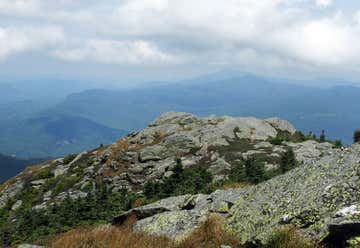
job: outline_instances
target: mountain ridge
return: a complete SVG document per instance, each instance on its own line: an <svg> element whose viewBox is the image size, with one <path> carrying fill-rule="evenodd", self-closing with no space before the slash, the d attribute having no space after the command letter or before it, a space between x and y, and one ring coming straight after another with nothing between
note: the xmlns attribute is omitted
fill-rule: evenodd
<svg viewBox="0 0 360 248"><path fill-rule="evenodd" d="M327 142L320 142L312 137L303 135L288 122L279 118L261 119L250 117L211 116L201 118L189 113L168 112L162 115L152 122L143 130L131 133L114 143L91 150L46 162L29 168L0 186L0 208L6 214L1 217L3 222L17 223L17 229L13 230L12 239L32 242L51 233L63 232L82 224L92 224L113 218L113 224L120 225L134 212L138 218L132 230L178 239L185 236L206 220L210 211L221 215L235 232L239 232L242 243L253 242L265 242L267 236L258 228L251 235L242 229L241 214L237 208L253 208L251 198L259 198L254 204L264 210L264 219L250 211L248 217L253 221L248 230L253 230L261 222L271 230L281 218L306 232L313 233L313 240L323 241L332 235L327 224L321 226L329 235L322 234L316 229L307 229L314 217L312 210L308 212L306 207L313 209L312 205L324 207L321 202L309 197L303 201L305 209L295 201L291 214L287 212L288 208L282 198L293 197L293 192L284 189L294 178L293 191L296 195L302 187L313 187L314 194L322 199L323 186L327 188L333 181L338 183L334 190L350 190L356 193L328 195L326 199L337 199L332 206L318 212L320 217L314 223L321 223L328 218L325 214L328 210L335 214L345 208L350 207L357 213L357 205L360 197L357 190L358 185L358 146L347 148L335 148L334 144ZM229 190L217 190L229 182L246 183ZM270 197L279 202L269 205L263 204L262 197ZM349 214L347 219L356 226L357 214ZM346 242L350 237L346 235L339 242ZM26 213L31 213L34 219L28 219ZM269 196L265 196L258 192L269 192ZM249 205L243 205L241 199L245 199ZM349 200L341 200L343 196L349 196ZM343 182L349 179L349 188ZM65 216L74 215L70 220ZM135 202L142 207L134 207ZM331 168L337 168L332 174ZM287 213L289 218L284 217Z"/></svg>

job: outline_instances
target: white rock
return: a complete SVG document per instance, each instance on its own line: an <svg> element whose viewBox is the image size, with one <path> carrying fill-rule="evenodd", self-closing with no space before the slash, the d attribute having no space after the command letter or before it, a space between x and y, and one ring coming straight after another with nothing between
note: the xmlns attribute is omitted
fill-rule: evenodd
<svg viewBox="0 0 360 248"><path fill-rule="evenodd" d="M356 215L360 215L360 211L357 210L357 206L353 205L352 206L346 207L338 211L336 214L337 217L343 217Z"/></svg>
<svg viewBox="0 0 360 248"><path fill-rule="evenodd" d="M23 200L19 200L15 202L15 205L14 203L11 209L13 211L15 211L20 208L23 202L21 201Z"/></svg>

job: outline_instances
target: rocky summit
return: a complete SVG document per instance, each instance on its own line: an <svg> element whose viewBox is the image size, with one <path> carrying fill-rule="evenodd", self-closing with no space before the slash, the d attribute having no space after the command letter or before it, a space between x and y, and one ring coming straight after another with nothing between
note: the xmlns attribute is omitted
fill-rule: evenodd
<svg viewBox="0 0 360 248"><path fill-rule="evenodd" d="M112 216L114 225L121 225L134 215L138 218L133 227L134 231L169 237L175 240L181 240L202 224L214 213L222 216L226 229L237 235L244 244L264 244L272 232L280 226L291 224L297 227L313 240L324 243L341 244L360 235L360 144L345 148L335 148L332 143L307 138L295 129L289 122L277 118L263 119L222 116L213 116L201 118L188 113L180 113L170 112L162 115L142 131L131 133L126 137L110 145L47 162L28 168L17 176L0 186L0 208L8 208L10 212L9 217L25 208L41 211L69 199L85 199L91 194L104 187L115 193L125 189L138 196L143 196L146 185L150 182L165 182L176 175L179 163L185 168L203 167L209 173L213 184L226 181L236 165L250 159L261 160L264 165L264 170L270 174L280 170L283 156L290 148L293 152L298 165L286 173L257 184L248 184L244 187L217 190L210 192L177 196L161 199L150 204L132 208L127 211L120 211ZM29 195L35 196L29 201Z"/></svg>

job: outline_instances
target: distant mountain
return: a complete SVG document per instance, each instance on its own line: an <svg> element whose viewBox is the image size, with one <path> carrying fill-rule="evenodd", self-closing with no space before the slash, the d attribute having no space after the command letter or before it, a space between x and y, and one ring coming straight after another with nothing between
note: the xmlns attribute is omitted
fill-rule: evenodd
<svg viewBox="0 0 360 248"><path fill-rule="evenodd" d="M128 90L89 89L95 85L69 81L35 82L8 84L0 84L0 153L25 157L37 157L60 156L73 151L87 150L95 147L102 143L110 143L127 133L123 130L140 130L161 113L169 111L191 112L201 116L214 114L219 115L252 116L263 118L275 116L289 120L300 130L307 132L312 131L319 134L323 128L331 139L341 139L347 143L351 143L353 130L360 127L360 111L357 107L360 103L360 88L352 86L323 87L325 80L321 84L322 88L298 85L318 85L319 80L297 81L271 78L267 79L250 75L239 76L235 71L205 76L176 83L171 83Z"/></svg>
<svg viewBox="0 0 360 248"><path fill-rule="evenodd" d="M34 101L43 102L50 104L58 102L70 94L96 88L101 86L101 84L87 81L76 80L43 79L31 79L27 80L14 80L10 82L0 80L0 104L7 103L12 103L26 100L30 100Z"/></svg>
<svg viewBox="0 0 360 248"><path fill-rule="evenodd" d="M351 142L352 131L360 126L360 87L347 86L324 88L318 88L293 84L280 83L253 76L244 76L242 77L217 81L205 82L199 79L194 83L188 83L184 82L172 85L125 91L99 90L90 90L70 95L64 101L47 111L47 113L57 113L69 115L75 114L110 127L128 130L140 129L162 112L171 111L178 111L191 112L203 116L211 114L222 115L251 116L262 118L276 116L290 120L299 129L305 132L313 131L319 134L323 128L331 138L339 138L348 143Z"/></svg>
<svg viewBox="0 0 360 248"><path fill-rule="evenodd" d="M14 154L21 157L51 157L59 156L73 152L77 152L91 148L96 147L102 143L110 143L125 135L128 132L121 130L107 127L85 118L67 115L57 115L53 114L34 118L29 118L21 121L3 125L0 131L0 149L3 153L10 154Z"/></svg>
<svg viewBox="0 0 360 248"><path fill-rule="evenodd" d="M22 171L28 166L40 163L41 162L46 160L44 159L28 159L30 160L22 159L18 159L13 157L7 156L0 154L0 183L4 182L4 181L13 176L14 176Z"/></svg>

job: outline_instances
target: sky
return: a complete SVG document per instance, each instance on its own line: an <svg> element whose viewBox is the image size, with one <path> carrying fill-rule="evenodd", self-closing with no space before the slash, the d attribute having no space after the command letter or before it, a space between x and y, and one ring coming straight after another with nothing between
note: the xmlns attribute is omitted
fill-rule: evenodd
<svg viewBox="0 0 360 248"><path fill-rule="evenodd" d="M356 0L179 0L106 0L102 1L88 0L0 0L0 77L5 78L39 78L43 77L100 79L117 80L121 82L179 79L220 71L233 70L267 76L279 76L299 79L306 78L329 78L333 77L360 82L360 1Z"/></svg>

